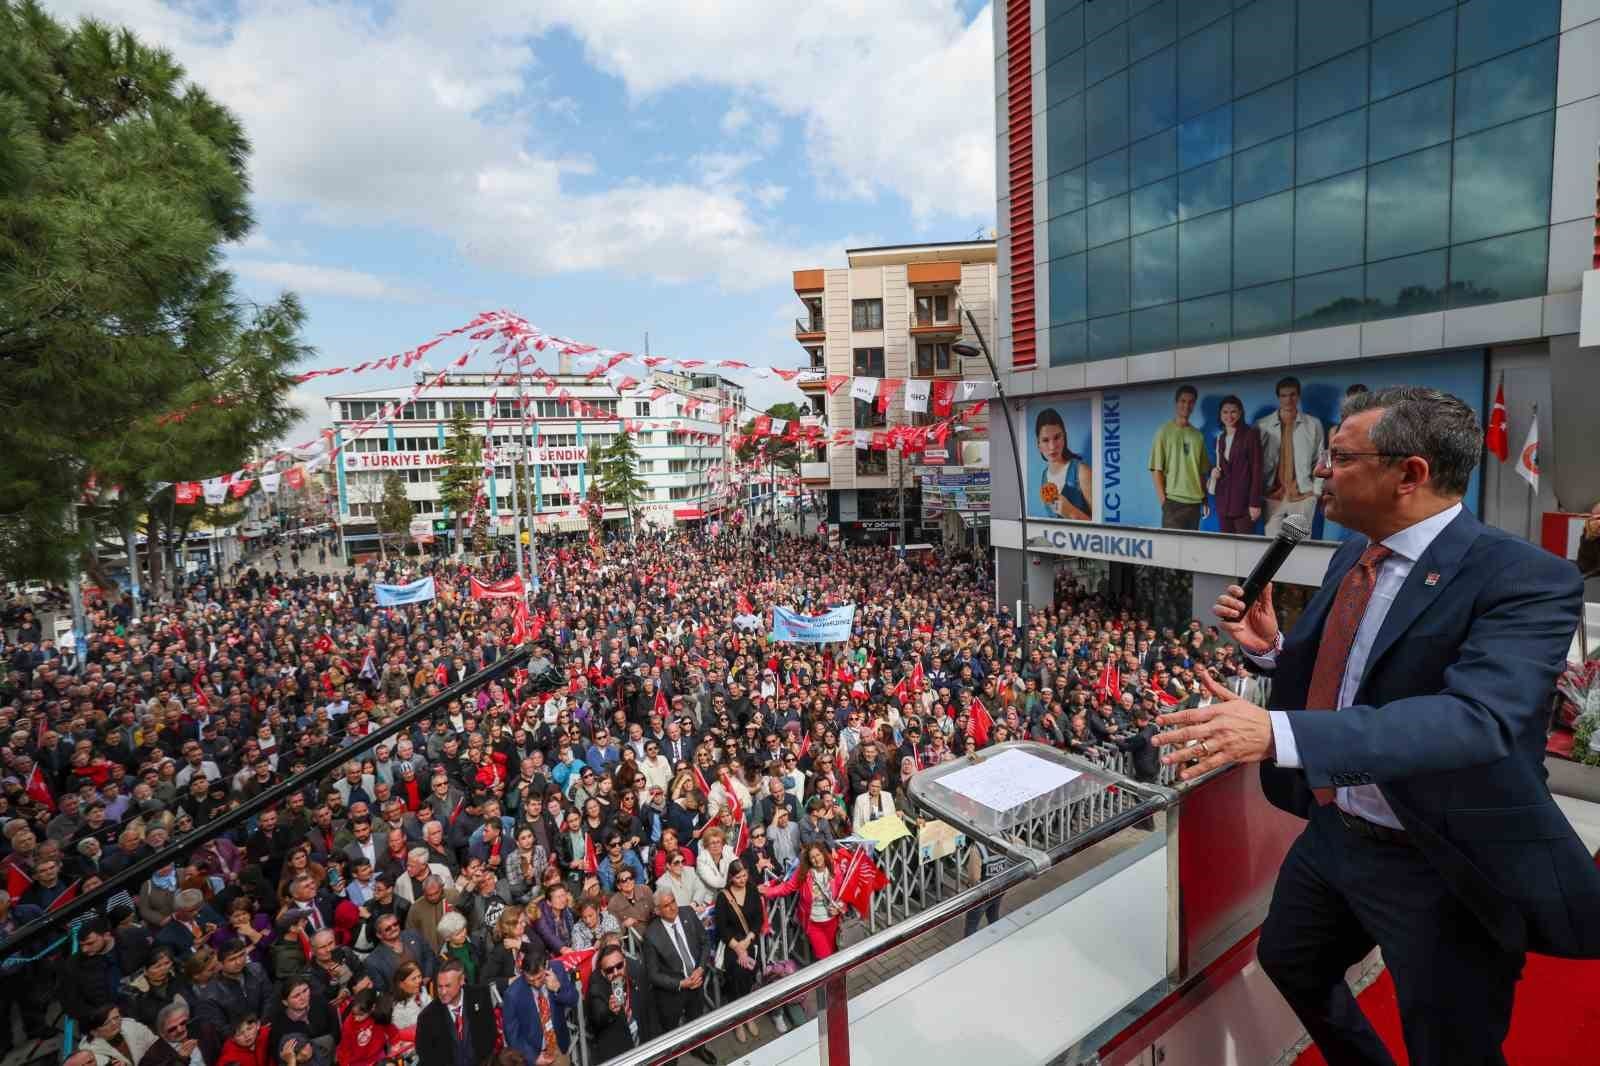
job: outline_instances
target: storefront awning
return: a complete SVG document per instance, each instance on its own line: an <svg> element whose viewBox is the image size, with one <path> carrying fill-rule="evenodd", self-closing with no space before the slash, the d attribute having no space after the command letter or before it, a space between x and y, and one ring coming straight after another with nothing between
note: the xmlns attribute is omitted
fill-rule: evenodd
<svg viewBox="0 0 1600 1066"><path fill-rule="evenodd" d="M683 521L700 520L706 517L704 512L700 507L675 508L673 514L674 520Z"/></svg>

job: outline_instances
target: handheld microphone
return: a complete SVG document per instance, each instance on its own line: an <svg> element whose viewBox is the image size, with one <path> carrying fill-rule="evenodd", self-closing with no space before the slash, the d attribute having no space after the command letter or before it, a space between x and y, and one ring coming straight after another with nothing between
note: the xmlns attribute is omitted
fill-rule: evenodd
<svg viewBox="0 0 1600 1066"><path fill-rule="evenodd" d="M1295 546L1309 536L1310 528L1306 520L1298 514L1292 514L1285 517L1279 533L1244 581L1242 598L1247 612L1287 559Z"/></svg>

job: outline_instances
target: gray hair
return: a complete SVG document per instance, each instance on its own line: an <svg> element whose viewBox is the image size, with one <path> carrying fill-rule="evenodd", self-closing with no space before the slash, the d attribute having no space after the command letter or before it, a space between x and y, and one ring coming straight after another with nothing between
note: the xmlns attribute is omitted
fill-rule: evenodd
<svg viewBox="0 0 1600 1066"><path fill-rule="evenodd" d="M190 1014L190 1010L186 1003L180 998L161 1008L156 1017L158 1035L163 1032L174 1019L180 1017L187 1019Z"/></svg>
<svg viewBox="0 0 1600 1066"><path fill-rule="evenodd" d="M407 857L409 861L418 862L427 862L431 854L423 847L414 847L407 852Z"/></svg>
<svg viewBox="0 0 1600 1066"><path fill-rule="evenodd" d="M1341 413L1343 419L1374 409L1382 412L1369 433L1376 451L1396 456L1415 456L1427 460L1430 486L1439 494L1450 497L1464 497L1472 474L1481 463L1483 433L1477 414L1463 400L1434 388L1419 386L1395 386L1349 396L1342 402Z"/></svg>
<svg viewBox="0 0 1600 1066"><path fill-rule="evenodd" d="M659 903L669 898L676 899L674 892L669 886L665 888L658 888L655 894L655 901Z"/></svg>
<svg viewBox="0 0 1600 1066"><path fill-rule="evenodd" d="M440 918L437 925L437 933L441 938L448 939L465 929L467 924L466 920L458 911L451 911Z"/></svg>
<svg viewBox="0 0 1600 1066"><path fill-rule="evenodd" d="M438 887L443 888L444 884L443 879L436 874L431 874L424 879L423 886L425 890L429 888Z"/></svg>

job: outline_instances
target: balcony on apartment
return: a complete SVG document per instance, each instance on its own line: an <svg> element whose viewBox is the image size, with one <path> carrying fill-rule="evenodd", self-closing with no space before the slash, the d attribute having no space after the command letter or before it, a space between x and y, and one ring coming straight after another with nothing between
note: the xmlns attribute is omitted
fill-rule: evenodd
<svg viewBox="0 0 1600 1066"><path fill-rule="evenodd" d="M821 343L825 336L825 328L823 316L823 300L824 272L819 269L793 272L795 290L806 310L805 315L795 321L795 335L798 342L808 345Z"/></svg>
<svg viewBox="0 0 1600 1066"><path fill-rule="evenodd" d="M796 386L805 392L817 393L825 389L827 375L823 350L821 346L807 347L808 363L801 370L795 381Z"/></svg>
<svg viewBox="0 0 1600 1066"><path fill-rule="evenodd" d="M961 265L958 261L915 263L907 265L907 281L912 290L910 333L914 339L954 339L960 335L962 314L959 299Z"/></svg>

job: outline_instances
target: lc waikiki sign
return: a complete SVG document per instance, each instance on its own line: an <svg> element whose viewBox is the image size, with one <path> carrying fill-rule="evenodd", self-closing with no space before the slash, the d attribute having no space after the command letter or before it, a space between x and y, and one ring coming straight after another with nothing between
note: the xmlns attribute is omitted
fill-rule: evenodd
<svg viewBox="0 0 1600 1066"><path fill-rule="evenodd" d="M1155 542L1152 538L1056 528L1041 534L1036 538L1055 548L1077 555L1153 562L1155 558Z"/></svg>

